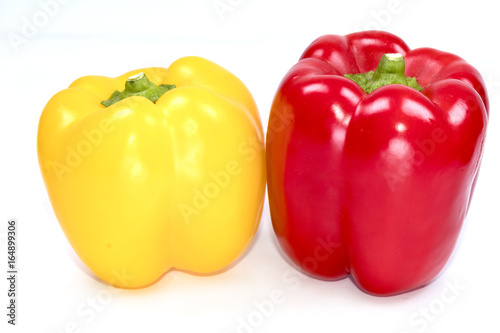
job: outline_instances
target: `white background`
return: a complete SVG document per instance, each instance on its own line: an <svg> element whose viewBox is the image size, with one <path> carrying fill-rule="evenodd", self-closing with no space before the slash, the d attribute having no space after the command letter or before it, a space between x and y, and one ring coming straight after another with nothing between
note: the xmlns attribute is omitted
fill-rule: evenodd
<svg viewBox="0 0 500 333"><path fill-rule="evenodd" d="M0 0L0 180L0 259L3 275L7 273L5 234L8 218L18 218L19 228L18 327L7 325L7 278L0 283L0 326L12 332L279 332L450 332L454 331L499 332L500 215L499 211L500 161L498 155L500 143L500 59L498 7L491 1L385 0L367 1L317 1L222 0L178 1L33 0L15 1ZM322 34L345 34L364 29L383 29L399 35L413 48L427 46L458 54L479 69L487 82L491 104L489 129L482 167L473 202L456 250L446 268L431 285L413 292L389 298L372 297L362 292L348 278L338 282L320 281L300 274L284 257L273 235L267 204L255 242L239 263L224 273L208 277L200 277L172 271L155 285L143 290L122 290L109 287L94 278L80 262L67 242L53 214L38 168L36 152L37 123L42 109L51 96L80 76L92 74L116 76L133 69L152 66L166 67L177 58L188 55L203 56L230 70L244 81L256 99L265 128L274 92L281 79L309 43ZM227 11L217 11L217 5Z"/></svg>

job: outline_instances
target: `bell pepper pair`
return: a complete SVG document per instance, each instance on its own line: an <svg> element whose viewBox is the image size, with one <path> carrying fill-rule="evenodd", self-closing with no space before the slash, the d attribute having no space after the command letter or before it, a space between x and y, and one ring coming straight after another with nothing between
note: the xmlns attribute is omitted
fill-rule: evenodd
<svg viewBox="0 0 500 333"><path fill-rule="evenodd" d="M424 286L437 275L451 255L469 206L480 164L488 116L488 102L481 75L458 56L428 48L411 50L400 38L385 32L369 31L342 36L326 35L313 42L282 80L272 105L267 131L266 150L258 111L250 93L240 80L219 66L198 57L181 58L167 69L155 68L137 70L114 79L98 76L83 77L50 99L41 116L38 135L39 163L54 211L70 243L84 263L102 279L118 287L137 288L152 284L171 268L200 273L217 272L236 260L247 248L255 234L262 214L267 164L267 181L272 224L283 251L305 272L322 279L340 279L350 274L364 291L378 295L392 295ZM126 272L130 280L117 279L118 272Z"/></svg>

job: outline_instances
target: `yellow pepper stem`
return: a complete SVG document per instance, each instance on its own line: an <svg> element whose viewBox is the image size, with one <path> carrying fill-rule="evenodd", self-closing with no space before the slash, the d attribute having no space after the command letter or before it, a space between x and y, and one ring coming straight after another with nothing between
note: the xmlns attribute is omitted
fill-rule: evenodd
<svg viewBox="0 0 500 333"><path fill-rule="evenodd" d="M125 89L121 92L117 90L111 95L109 99L101 102L104 106L108 107L122 100L131 96L142 96L149 99L151 102L155 103L163 94L172 89L175 88L175 85L171 85L165 84L159 86L151 82L144 73L141 72L128 78L127 82L125 84Z"/></svg>

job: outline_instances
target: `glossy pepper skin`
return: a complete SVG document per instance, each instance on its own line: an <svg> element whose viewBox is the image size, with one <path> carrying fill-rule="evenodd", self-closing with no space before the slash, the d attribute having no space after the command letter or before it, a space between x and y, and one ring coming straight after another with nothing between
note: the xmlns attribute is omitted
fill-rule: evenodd
<svg viewBox="0 0 500 333"><path fill-rule="evenodd" d="M79 257L99 278L118 287L139 288L152 284L170 269L174 269L204 274L222 270L237 259L248 247L256 233L262 212L265 190L265 158L263 133L256 105L249 91L237 77L218 65L199 57L186 57L176 61L168 68L149 68L133 71L116 78L88 76L79 79L53 97L42 112L38 132L38 152L39 164L53 209L68 240ZM137 78L140 71L156 85L170 84L176 87L164 93L155 103L143 96L130 96L106 108L101 102L107 100L115 90L122 91L128 78Z"/></svg>
<svg viewBox="0 0 500 333"><path fill-rule="evenodd" d="M362 290L375 295L392 295L415 289L429 283L441 270L451 255L469 206L481 159L488 117L488 101L481 76L473 67L457 56L430 48L410 49L400 38L385 32L367 31L344 36L328 35L318 38L306 49L298 63L286 74L276 93L269 120L266 149L269 200L273 226L282 249L303 271L315 277L331 280L340 279L350 274ZM415 77L423 91L400 84L388 84L368 93L345 75L375 71L383 54L398 53L404 56L407 77Z"/></svg>

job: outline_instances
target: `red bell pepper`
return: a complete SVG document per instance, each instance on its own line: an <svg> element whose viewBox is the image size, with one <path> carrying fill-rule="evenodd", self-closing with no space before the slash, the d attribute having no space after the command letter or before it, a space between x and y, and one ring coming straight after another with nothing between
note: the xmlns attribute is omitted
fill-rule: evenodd
<svg viewBox="0 0 500 333"><path fill-rule="evenodd" d="M344 36L328 35L318 38L306 49L298 63L290 69L280 84L272 106L267 133L267 166L269 199L273 226L282 249L303 271L315 277L332 280L351 275L361 289L374 295L392 295L415 289L429 283L442 269L453 251L469 206L481 159L488 118L488 102L483 81L478 71L458 56L429 48L410 50L403 40L386 32L367 31Z"/></svg>

